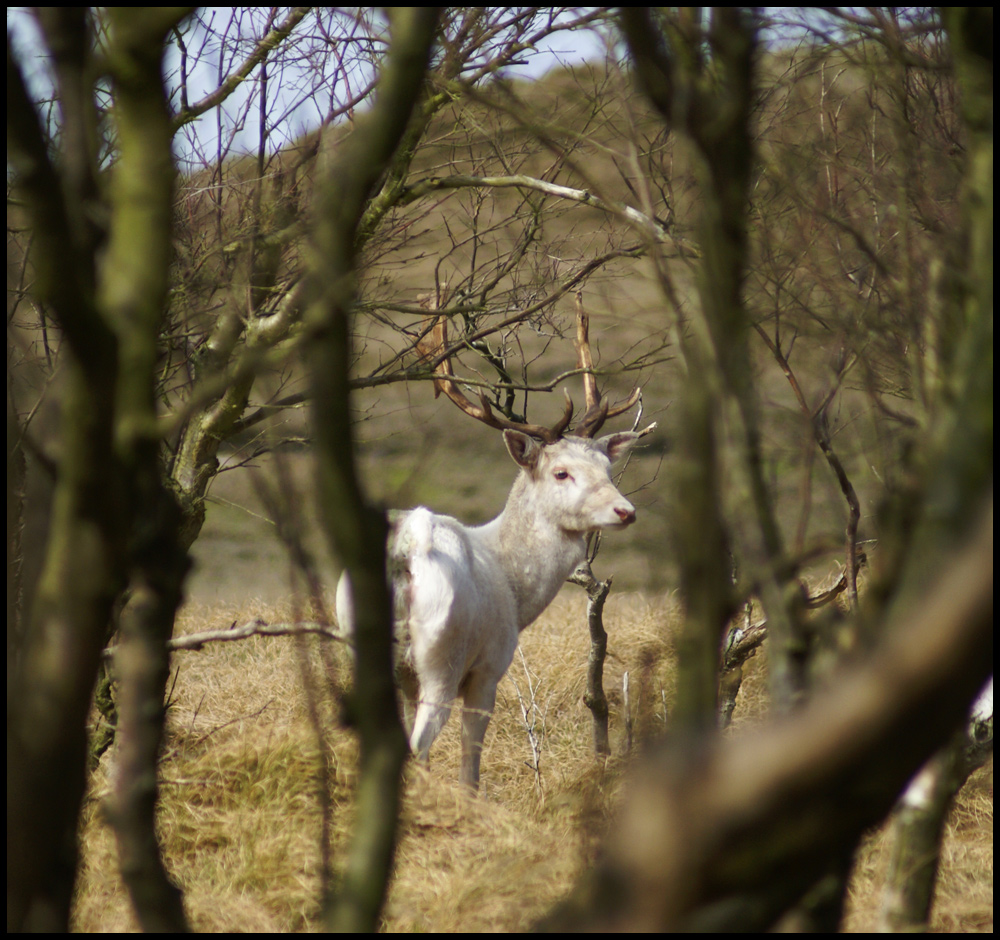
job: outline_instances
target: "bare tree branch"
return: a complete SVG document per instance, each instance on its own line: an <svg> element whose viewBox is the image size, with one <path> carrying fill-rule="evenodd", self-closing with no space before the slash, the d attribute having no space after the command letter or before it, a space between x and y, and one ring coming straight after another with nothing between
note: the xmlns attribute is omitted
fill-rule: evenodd
<svg viewBox="0 0 1000 940"><path fill-rule="evenodd" d="M309 7L299 7L291 10L281 24L273 28L266 36L259 40L253 51L235 71L231 72L220 86L193 105L183 107L173 118L175 130L195 120L201 115L218 106L236 90L283 40L287 38L298 24L313 8Z"/></svg>

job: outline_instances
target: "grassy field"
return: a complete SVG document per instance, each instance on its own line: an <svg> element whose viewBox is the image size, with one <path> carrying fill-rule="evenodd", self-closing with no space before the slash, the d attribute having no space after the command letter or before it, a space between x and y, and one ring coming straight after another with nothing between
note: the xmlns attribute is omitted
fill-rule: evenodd
<svg viewBox="0 0 1000 940"><path fill-rule="evenodd" d="M598 763L591 752L591 717L582 702L588 646L583 591L570 586L523 638L520 652L502 685L485 747L481 796L472 800L458 787L459 725L455 714L433 749L430 769L407 766L401 838L383 926L392 931L509 931L526 929L568 891L581 872L592 862L620 794L630 755L625 755L621 674L631 674L631 705L637 742L661 729L672 699L677 611L671 595L612 592L606 612L610 651L605 680L611 702L614 758ZM258 637L174 655L177 678L170 697L168 740L161 766L162 794L159 825L168 868L183 888L193 928L203 931L293 931L316 929L322 861L321 750L311 723L303 673L319 678L318 641ZM993 931L992 762L973 777L961 793L948 827L932 929L943 931ZM117 931L137 928L118 870L113 837L101 814L101 795L110 785L104 764L93 776L83 823L84 857L73 924L80 931ZM330 730L325 745L330 814L330 861L337 867L351 821L351 792L356 773L356 746L350 732ZM848 931L869 931L875 923L888 852L885 830L869 833L857 858L846 921ZM288 605L188 605L179 632L193 632L259 617L273 622L298 615ZM766 711L766 652L751 662L729 734L748 733ZM521 705L533 714L542 756L536 774ZM314 702L335 728L336 691ZM338 646L333 690L349 676L344 650Z"/></svg>

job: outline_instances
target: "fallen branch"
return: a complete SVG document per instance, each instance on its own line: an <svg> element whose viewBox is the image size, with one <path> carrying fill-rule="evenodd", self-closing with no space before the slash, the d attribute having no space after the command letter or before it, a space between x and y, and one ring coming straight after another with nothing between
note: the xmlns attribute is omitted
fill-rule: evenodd
<svg viewBox="0 0 1000 940"><path fill-rule="evenodd" d="M258 618L239 626L235 623L228 629L214 630L172 638L166 644L167 650L200 650L208 643L238 641L257 635L268 636L295 636L312 634L347 643L351 640L328 624L307 621L284 623L267 623ZM117 644L106 648L103 654L105 658L113 658L118 648Z"/></svg>

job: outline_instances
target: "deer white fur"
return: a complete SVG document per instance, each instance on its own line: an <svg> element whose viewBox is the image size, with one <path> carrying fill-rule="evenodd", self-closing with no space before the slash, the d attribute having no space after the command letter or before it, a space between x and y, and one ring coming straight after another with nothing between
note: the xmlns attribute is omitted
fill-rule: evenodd
<svg viewBox="0 0 1000 940"><path fill-rule="evenodd" d="M421 507L402 514L396 521L390 552L400 657L397 673L410 728L410 748L423 760L449 717L451 704L460 694L463 700L461 782L478 789L482 745L494 706L497 687L512 662L519 636L549 605L566 579L586 557L586 535L594 530L624 528L635 520L635 508L617 489L610 476L611 463L626 454L641 434L630 432L611 434L596 440L570 436L545 444L521 432L508 429L503 432L507 449L521 469L499 518L476 528ZM349 628L353 618L349 579L344 574L337 588L337 613L341 625Z"/></svg>

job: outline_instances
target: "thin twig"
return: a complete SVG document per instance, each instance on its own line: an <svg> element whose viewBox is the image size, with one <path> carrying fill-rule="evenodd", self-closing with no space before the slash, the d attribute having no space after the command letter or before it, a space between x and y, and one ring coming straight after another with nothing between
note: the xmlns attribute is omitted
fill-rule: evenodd
<svg viewBox="0 0 1000 940"><path fill-rule="evenodd" d="M537 683L533 683L531 673L528 667L522 649L518 650L528 685L530 700L527 706L517 683L512 674L508 676L516 692L521 711L523 724L527 733L532 754L532 761L530 766L534 773L536 785L541 795L543 791L540 764L542 745L540 734L536 733L537 716L541 713L535 699ZM542 718L544 724L544 714Z"/></svg>

